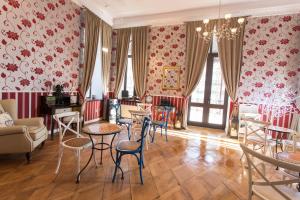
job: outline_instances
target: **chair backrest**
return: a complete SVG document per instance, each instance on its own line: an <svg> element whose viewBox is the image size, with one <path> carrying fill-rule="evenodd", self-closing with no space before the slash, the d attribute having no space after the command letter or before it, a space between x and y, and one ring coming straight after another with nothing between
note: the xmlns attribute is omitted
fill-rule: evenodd
<svg viewBox="0 0 300 200"><path fill-rule="evenodd" d="M137 109L141 111L145 111L151 113L152 109L151 111L152 107L152 104L144 103L137 103Z"/></svg>
<svg viewBox="0 0 300 200"><path fill-rule="evenodd" d="M158 106L157 109L158 112L161 112L161 117L162 115L161 121L164 121L165 122L165 126L168 126L168 124L170 113L172 109L172 107L168 106Z"/></svg>
<svg viewBox="0 0 300 200"><path fill-rule="evenodd" d="M274 170L277 167L295 172L299 172L300 170L300 166L295 164L289 163L272 158L259 153L248 148L245 145L241 144L240 145L247 159L248 167L248 176L249 192L251 195L252 191L252 185L259 185L270 186L279 193L282 197L286 199L290 199L285 193L280 190L279 190L277 186L282 185L290 184L299 182L300 180L300 179L295 177L294 179L292 178L288 180L274 180L274 177L272 180L265 174L264 169L260 170L257 164L256 164L258 160L260 165L266 163L274 166ZM257 172L258 173L255 173L259 175L258 179L260 180L259 182L253 181L253 172ZM253 161L255 158L255 163Z"/></svg>
<svg viewBox="0 0 300 200"><path fill-rule="evenodd" d="M245 125L245 130L244 143L247 143L247 140L249 136L255 136L266 142L268 133L268 129L267 128L270 124L270 123L262 121L251 119L243 119L243 118L240 120L244 121Z"/></svg>
<svg viewBox="0 0 300 200"><path fill-rule="evenodd" d="M13 120L14 120L18 119L18 115L17 102L15 99L8 99L4 100L0 100L0 103L3 108L5 112L9 113Z"/></svg>
<svg viewBox="0 0 300 200"><path fill-rule="evenodd" d="M59 138L60 142L62 142L65 135L66 131L69 131L75 134L77 138L78 137L81 137L79 129L80 129L79 122L80 124L80 113L77 111L73 112L66 112L53 115L54 120L58 123ZM72 117L72 119L66 124L63 123L63 118L65 117ZM76 130L75 130L71 127L72 123L76 120L77 124L76 126Z"/></svg>
<svg viewBox="0 0 300 200"><path fill-rule="evenodd" d="M151 123L151 119L148 117L144 117L143 123L142 126L141 135L139 140L140 142L140 149L143 151L145 140L146 134L149 132Z"/></svg>
<svg viewBox="0 0 300 200"><path fill-rule="evenodd" d="M121 110L120 111L121 117L124 118L131 118L131 112L130 114L129 110L138 110L138 107L134 105L129 105L121 104L120 107Z"/></svg>

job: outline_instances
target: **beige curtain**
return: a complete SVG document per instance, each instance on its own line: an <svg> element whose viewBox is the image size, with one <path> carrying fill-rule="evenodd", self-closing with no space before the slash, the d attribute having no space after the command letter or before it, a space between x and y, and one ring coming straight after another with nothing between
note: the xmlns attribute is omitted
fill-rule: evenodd
<svg viewBox="0 0 300 200"><path fill-rule="evenodd" d="M80 88L80 91L83 97L85 97L87 91L90 85L94 69L95 63L98 44L100 28L102 22L103 21L99 18L89 10L85 8L84 12L85 24L85 39L84 60L84 73L82 81Z"/></svg>
<svg viewBox="0 0 300 200"><path fill-rule="evenodd" d="M104 89L104 94L106 95L108 91L109 85L110 72L111 60L112 39L112 27L106 23L104 22L102 22L102 47L107 49L107 51L103 51L102 49L102 74Z"/></svg>
<svg viewBox="0 0 300 200"><path fill-rule="evenodd" d="M134 27L136 28L132 28L132 53L133 71L134 83L136 95L142 99L144 97L146 90L146 80L148 72L147 58L148 54L147 55L148 31L148 27Z"/></svg>
<svg viewBox="0 0 300 200"><path fill-rule="evenodd" d="M114 93L114 97L117 98L123 81L127 65L128 51L130 39L131 29L129 28L125 28L127 29L118 29L116 30L117 36L117 41L116 60L116 68L117 66L116 75L116 79Z"/></svg>
<svg viewBox="0 0 300 200"><path fill-rule="evenodd" d="M102 47L107 49L107 51L102 50L102 77L103 83L104 89L103 87L104 97L103 101L104 103L103 110L104 116L103 114L103 118L105 121L107 117L106 113L107 113L108 96L109 88L110 74L111 60L112 40L112 27L103 21L102 24L101 28L102 36Z"/></svg>
<svg viewBox="0 0 300 200"><path fill-rule="evenodd" d="M239 80L241 68L242 57L243 39L245 26L246 22L244 22L241 27L239 32L238 32L236 37L232 39L220 38L218 41L218 48L221 67L222 72L226 90L231 99L236 104L233 106L233 110L231 114L230 119L237 118L238 114L237 91ZM238 18L233 18L232 17L230 27L239 27L238 21L237 23ZM225 23L225 19L220 19L217 23L217 30ZM229 122L229 127L228 131L232 130L231 129L231 122Z"/></svg>
<svg viewBox="0 0 300 200"><path fill-rule="evenodd" d="M187 65L186 76L186 86L185 90L183 94L185 98L184 105L182 112L183 112L183 121L182 126L185 128L187 125L188 105L188 101L189 97L199 82L207 59L209 49L211 44L211 40L205 41L201 36L200 38L198 34L202 34L204 30L210 31L214 30L215 20L211 20L205 29L205 27L202 21L195 21L186 23L186 30L187 46L186 44L187 52L186 61ZM201 27L202 31L199 33L196 30L197 27Z"/></svg>

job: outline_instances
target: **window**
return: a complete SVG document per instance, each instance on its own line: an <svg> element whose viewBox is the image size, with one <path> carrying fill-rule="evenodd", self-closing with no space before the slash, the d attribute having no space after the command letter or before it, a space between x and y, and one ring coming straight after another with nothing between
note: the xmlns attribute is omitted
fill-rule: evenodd
<svg viewBox="0 0 300 200"><path fill-rule="evenodd" d="M87 98L96 99L102 99L103 94L103 90L102 71L102 44L100 34L99 36L99 40L97 50L95 65L91 82L91 84L87 92L86 96Z"/></svg>
<svg viewBox="0 0 300 200"><path fill-rule="evenodd" d="M207 127L216 128L225 128L227 104L228 97L225 88L225 84L223 80L222 73L218 51L217 38L214 36L208 55L204 69L200 79L199 83L193 92L190 99L189 108L189 116L188 120L189 124Z"/></svg>
<svg viewBox="0 0 300 200"><path fill-rule="evenodd" d="M122 84L121 89L119 96L120 97L131 97L135 96L134 85L133 75L132 62L132 40L130 40L128 52L127 67L125 73L124 79Z"/></svg>

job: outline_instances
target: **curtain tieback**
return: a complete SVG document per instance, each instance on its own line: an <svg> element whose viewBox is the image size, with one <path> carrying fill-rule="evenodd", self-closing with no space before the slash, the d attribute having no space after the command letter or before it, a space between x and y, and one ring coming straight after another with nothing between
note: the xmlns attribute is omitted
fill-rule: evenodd
<svg viewBox="0 0 300 200"><path fill-rule="evenodd" d="M84 97L79 87L77 89L78 94L79 92L80 97L84 99Z"/></svg>

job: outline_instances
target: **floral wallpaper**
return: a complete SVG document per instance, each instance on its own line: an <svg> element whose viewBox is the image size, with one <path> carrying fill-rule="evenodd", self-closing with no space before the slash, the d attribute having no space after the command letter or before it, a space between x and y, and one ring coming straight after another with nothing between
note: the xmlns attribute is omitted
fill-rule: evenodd
<svg viewBox="0 0 300 200"><path fill-rule="evenodd" d="M185 34L186 30L184 25L176 25L174 26L151 27L149 35L148 54L149 71L147 80L147 94L154 96L166 95L167 96L177 96L181 97L184 89L185 79L185 63L186 41ZM171 90L163 89L163 66L175 66L180 68L180 88L176 90ZM113 35L112 62L110 78L110 90L113 91L114 89L116 73L115 57L116 51L116 32L114 32Z"/></svg>
<svg viewBox="0 0 300 200"><path fill-rule="evenodd" d="M186 67L185 65L186 43L186 30L184 25L176 25L172 26L154 27L150 29L149 50L149 72L147 80L147 93L151 95L182 96L182 93L185 87L185 71ZM162 85L163 81L163 66L175 66L180 68L180 85L179 89L175 90L169 90L163 89Z"/></svg>
<svg viewBox="0 0 300 200"><path fill-rule="evenodd" d="M49 90L55 84L63 84L66 90L73 90L77 88L78 84L79 59L80 51L80 8L69 0L55 0L51 1L45 0L2 0L0 3L0 65L0 73L1 77L0 90L5 91L14 91L18 90L35 91Z"/></svg>
<svg viewBox="0 0 300 200"><path fill-rule="evenodd" d="M292 14L294 15L276 16L253 18L249 18L245 28L244 44L243 51L243 62L241 72L239 87L239 97L241 102L252 103L261 103L263 104L268 101L275 101L275 99L271 100L269 99L281 97L285 98L289 95L294 95L297 91L299 96L300 80L300 14Z"/></svg>

